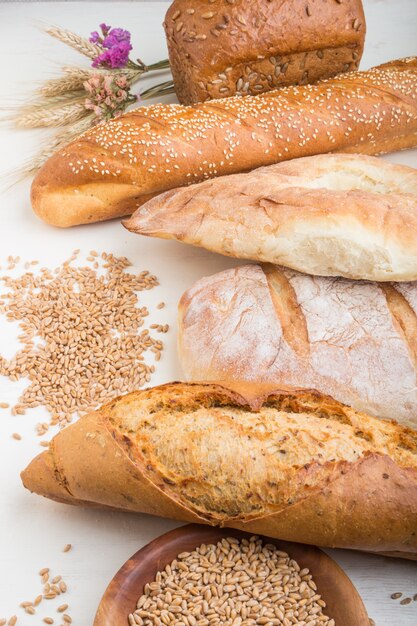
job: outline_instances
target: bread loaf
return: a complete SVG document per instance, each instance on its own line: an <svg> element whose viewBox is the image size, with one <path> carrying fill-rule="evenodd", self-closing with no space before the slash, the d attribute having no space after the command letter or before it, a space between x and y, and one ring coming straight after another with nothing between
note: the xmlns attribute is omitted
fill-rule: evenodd
<svg viewBox="0 0 417 626"><path fill-rule="evenodd" d="M172 104L138 108L106 123L99 124L50 158L37 175L32 186L32 202L35 212L48 223L63 227L128 215L152 196L167 190L217 176L239 172L293 158L333 151L343 151L375 154L417 146L417 57L392 62L365 72L352 72L312 85L285 88L257 96L235 97L188 107Z"/></svg>
<svg viewBox="0 0 417 626"><path fill-rule="evenodd" d="M313 277L282 268L271 266L248 265L225 271L199 281L183 295L179 307L179 356L186 378L196 380L255 381L279 385L285 384L300 387L312 387L362 411L381 417L394 419L417 430L417 283L382 284Z"/></svg>
<svg viewBox="0 0 417 626"><path fill-rule="evenodd" d="M283 539L328 546L400 553L417 558L417 434L394 424L358 413L317 392L275 388L266 386L174 383L130 394L114 401L63 430L53 439L49 449L35 458L22 475L24 486L39 494L69 504L102 505L124 510L149 513L189 521L240 528Z"/></svg>
<svg viewBox="0 0 417 626"><path fill-rule="evenodd" d="M139 234L175 239L233 257L271 262L312 274L384 281L417 279L417 170L404 166L394 165L373 157L338 154L330 154L303 158L262 168L249 173L221 177L185 188L169 191L149 201L124 223L129 230Z"/></svg>
<svg viewBox="0 0 417 626"><path fill-rule="evenodd" d="M268 0L218 0L215 4L207 0L174 0L168 10L164 23L171 67L178 99L182 104L190 104L210 99L249 94L254 95L279 87L312 82L357 68L362 57L365 35L365 20L361 0L319 0L293 0L289 2L272 2Z"/></svg>

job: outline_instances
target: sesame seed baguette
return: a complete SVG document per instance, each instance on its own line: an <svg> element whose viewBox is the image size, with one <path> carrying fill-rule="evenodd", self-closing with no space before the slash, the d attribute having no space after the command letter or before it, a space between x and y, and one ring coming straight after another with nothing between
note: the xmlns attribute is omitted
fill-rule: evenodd
<svg viewBox="0 0 417 626"><path fill-rule="evenodd" d="M116 509L153 514L186 521L239 528L287 540L380 552L399 552L417 559L417 434L394 423L369 417L314 391L258 385L213 383L172 383L136 392L117 399L60 432L52 441L49 450L35 458L22 474L23 485L33 492L64 503L112 507Z"/></svg>
<svg viewBox="0 0 417 626"><path fill-rule="evenodd" d="M302 387L311 387L359 410L381 418L392 419L417 431L417 282L403 283L382 283L346 280L306 275L281 267L266 264L241 266L200 279L182 295L179 305L178 340L179 358L187 380L235 380Z"/></svg>
<svg viewBox="0 0 417 626"><path fill-rule="evenodd" d="M316 0L293 0L289 3L263 0L224 0L214 6L206 0L174 0L168 10L164 21L171 67L177 94L181 104L190 104L207 100L247 94L255 95L278 87L309 83L357 68L362 56L365 37L365 18L361 0L331 0L324 2Z"/></svg>
<svg viewBox="0 0 417 626"><path fill-rule="evenodd" d="M50 158L35 177L32 187L32 204L35 212L48 223L63 227L103 220L130 214L152 196L167 190L217 176L247 171L257 167L308 155L347 150L376 154L417 145L417 57L395 61L363 72L353 72L311 85L285 88L256 96L225 98L188 107L172 104L140 107L106 123L99 124Z"/></svg>

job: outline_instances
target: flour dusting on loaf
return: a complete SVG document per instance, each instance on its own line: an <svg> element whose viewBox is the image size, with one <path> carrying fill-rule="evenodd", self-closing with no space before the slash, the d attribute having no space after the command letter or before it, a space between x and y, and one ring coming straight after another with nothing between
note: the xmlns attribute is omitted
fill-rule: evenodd
<svg viewBox="0 0 417 626"><path fill-rule="evenodd" d="M179 348L181 362L188 379L249 380L316 388L356 408L381 417L396 419L402 423L417 427L417 411L416 344L410 346L398 320L394 316L382 287L376 283L310 276L279 267L250 265L236 268L199 281L183 296L180 303ZM282 312L273 302L273 298L283 301L291 289L295 295L294 314L300 315L308 330L305 352L296 349L293 324L282 318ZM399 296L416 303L417 283L393 284ZM279 288L273 276L279 276Z"/></svg>
<svg viewBox="0 0 417 626"><path fill-rule="evenodd" d="M254 266L247 266L228 271L230 280L222 273L215 276L201 279L184 297L192 303L185 310L179 329L180 337L180 344L190 346L195 340L195 357L192 377L196 380L205 380L212 367L213 361L213 331L221 317L221 327L219 328L218 361L220 368L218 377L221 381L232 368L236 368L236 378L255 380L262 375L259 380L270 381L259 369L260 364L267 364L272 369L277 356L281 354L290 369L296 368L297 358L290 346L284 341L280 324L274 314L274 308L270 299L265 297L266 282L263 273ZM237 280L240 289L235 289ZM186 367L185 372L188 377L189 373Z"/></svg>

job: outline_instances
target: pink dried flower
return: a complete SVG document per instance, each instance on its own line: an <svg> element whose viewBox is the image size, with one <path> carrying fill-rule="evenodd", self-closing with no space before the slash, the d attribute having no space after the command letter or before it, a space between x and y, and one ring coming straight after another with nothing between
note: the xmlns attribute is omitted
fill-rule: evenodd
<svg viewBox="0 0 417 626"><path fill-rule="evenodd" d="M86 98L84 105L86 109L93 111L98 118L103 119L109 119L121 114L132 103L138 100L138 96L130 93L130 86L125 76L112 76L110 73L105 75L93 75L89 80L84 83L84 87L89 97Z"/></svg>

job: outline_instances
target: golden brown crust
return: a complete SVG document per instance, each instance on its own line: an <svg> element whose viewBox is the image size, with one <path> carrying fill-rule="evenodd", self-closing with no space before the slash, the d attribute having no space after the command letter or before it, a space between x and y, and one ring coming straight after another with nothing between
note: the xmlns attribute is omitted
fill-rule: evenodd
<svg viewBox="0 0 417 626"><path fill-rule="evenodd" d="M270 516L238 526L250 532L272 534L284 539L334 547L340 547L340 535L344 533L346 542L342 547L377 552L399 551L417 556L416 519L417 489L417 473L415 469L400 468L389 458L376 455L366 455L353 466L335 468L336 476L331 478L321 491L281 511L279 516Z"/></svg>
<svg viewBox="0 0 417 626"><path fill-rule="evenodd" d="M354 146L356 152L379 153L417 145L417 60L411 57L407 62L399 60L365 72L354 72L312 85L285 88L256 96L228 98L188 107L173 104L140 107L112 121L98 125L49 159L35 178L32 187L32 204L35 212L48 223L63 227L105 219L131 213L149 197L170 189L218 176L250 170L257 167L308 155L348 150Z"/></svg>
<svg viewBox="0 0 417 626"><path fill-rule="evenodd" d="M232 96L237 93L255 95L279 87L315 81L357 68L362 55L365 36L365 19L361 0L348 0L340 3L330 0L323 2L299 0L278 3L265 0L235 1L220 0L214 5L206 0L174 0L167 12L164 24L166 33L171 67L178 97L181 103L190 104L207 100Z"/></svg>
<svg viewBox="0 0 417 626"><path fill-rule="evenodd" d="M262 261L282 265L306 273L324 276L342 276L355 279L386 281L409 281L417 279L417 170L406 166L392 164L374 157L346 154L326 154L291 160L245 173L221 177L184 188L169 191L149 201L123 224L130 230L143 235L175 239L233 257Z"/></svg>
<svg viewBox="0 0 417 626"><path fill-rule="evenodd" d="M73 504L101 505L123 510L142 512L189 521L242 528L280 538L329 546L417 554L417 442L415 434L394 424L384 423L354 411L317 392L237 383L231 386L221 383L173 383L120 398L78 421L55 437L50 449L37 457L22 474L23 483L29 489L52 499ZM217 453L223 455L223 473L233 472L235 486L225 487L219 483L215 490L226 488L229 499L244 493L245 485L239 482L247 449L251 449L251 437L264 442L266 463L274 461L271 435L258 422L265 411L286 426L295 420L303 421L307 412L313 422L334 423L334 437L352 427L350 436L357 439L357 444L346 439L339 460L308 463L301 467L289 467L283 486L268 486L266 475L259 478L261 491L248 498L255 504L244 513L235 508L233 516L218 508L216 492L210 493L212 476L206 474L204 489L212 496L200 501L196 491L190 491L187 483L209 467L209 457L217 452L210 448L210 440L218 433ZM172 442L164 424L191 415L192 434L178 428ZM241 454L228 461L231 451L223 447L222 433L226 433L226 446L231 446L229 436L241 438ZM179 483L177 464L185 474L193 467L189 478ZM282 493L274 505L271 499L275 487ZM218 425L211 430L205 427L205 417ZM306 434L300 433L300 451L307 443ZM357 456L351 452L360 444L365 452ZM258 462L255 458L250 464L252 473L257 471ZM159 439L153 435L158 428L162 428ZM367 437L374 442L367 452ZM259 493L264 493L264 503L258 501ZM391 449L394 457L381 452ZM343 460L343 453L351 460ZM206 507L212 501L212 509Z"/></svg>

